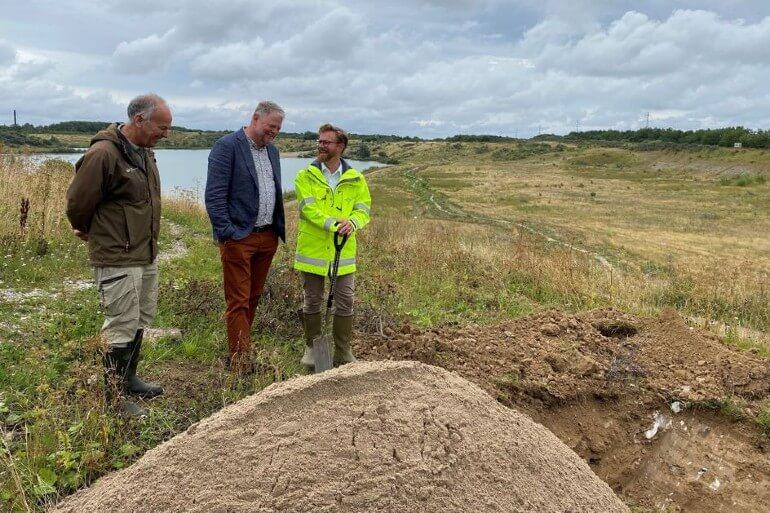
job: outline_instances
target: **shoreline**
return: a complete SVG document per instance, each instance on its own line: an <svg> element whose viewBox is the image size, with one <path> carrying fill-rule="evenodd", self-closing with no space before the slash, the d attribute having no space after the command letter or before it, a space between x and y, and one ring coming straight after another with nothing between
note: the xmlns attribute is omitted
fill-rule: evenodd
<svg viewBox="0 0 770 513"><path fill-rule="evenodd" d="M0 152L0 156L18 156L42 154L81 154L86 152L88 148L35 148L34 150L28 149L16 152L12 151L6 151ZM210 150L212 147L156 147L152 150ZM308 152L298 151L280 152L280 156L287 158L302 158ZM15 148L6 148L11 150Z"/></svg>

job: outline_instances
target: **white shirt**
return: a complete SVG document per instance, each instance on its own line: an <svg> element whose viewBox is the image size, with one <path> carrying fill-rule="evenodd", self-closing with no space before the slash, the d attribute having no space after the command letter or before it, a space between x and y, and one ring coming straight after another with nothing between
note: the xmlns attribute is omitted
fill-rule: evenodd
<svg viewBox="0 0 770 513"><path fill-rule="evenodd" d="M333 189L335 189L341 177L343 167L341 159L339 165L336 171L332 172L326 165L326 163L322 163L322 171L329 185Z"/></svg>
<svg viewBox="0 0 770 513"><path fill-rule="evenodd" d="M276 201L275 184L272 167L267 150L267 146L259 147L247 135L254 164L257 172L258 186L258 200L257 216L254 227L258 227L272 224L273 220L273 213Z"/></svg>

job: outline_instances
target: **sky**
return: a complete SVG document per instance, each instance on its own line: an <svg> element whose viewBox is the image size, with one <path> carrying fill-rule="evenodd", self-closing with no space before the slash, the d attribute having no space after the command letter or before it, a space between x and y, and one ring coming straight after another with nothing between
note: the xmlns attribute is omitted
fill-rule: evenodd
<svg viewBox="0 0 770 513"><path fill-rule="evenodd" d="M382 2L349 0L181 0L0 1L0 124L11 124L14 107L21 123L44 124L68 120L122 121L128 101L139 93L154 92L166 98L173 111L175 125L208 129L236 129L246 123L259 100L272 99L286 110L283 131L304 132L329 121L352 132L442 137L458 134L490 134L519 137L593 129L636 129L647 125L691 129L739 125L764 129L770 128L770 1L592 0L391 0Z"/></svg>

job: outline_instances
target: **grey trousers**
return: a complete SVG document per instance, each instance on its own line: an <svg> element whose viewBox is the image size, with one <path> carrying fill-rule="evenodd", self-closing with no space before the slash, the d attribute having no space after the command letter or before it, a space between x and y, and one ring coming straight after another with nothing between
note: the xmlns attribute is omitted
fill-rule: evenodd
<svg viewBox="0 0 770 513"><path fill-rule="evenodd" d="M99 294L100 303L105 315L105 320L101 329L102 339L111 347L126 347L133 339L138 329L148 327L153 321L157 311L158 285L158 272L157 263L144 266L122 267L95 267L95 279Z"/></svg>
<svg viewBox="0 0 770 513"><path fill-rule="evenodd" d="M314 314L319 313L325 308L328 295L324 293L324 287L325 277L307 272L301 272L304 293L303 312L307 314ZM336 281L333 308L334 315L342 317L353 316L353 305L355 281L355 274L351 273L343 276L338 276Z"/></svg>

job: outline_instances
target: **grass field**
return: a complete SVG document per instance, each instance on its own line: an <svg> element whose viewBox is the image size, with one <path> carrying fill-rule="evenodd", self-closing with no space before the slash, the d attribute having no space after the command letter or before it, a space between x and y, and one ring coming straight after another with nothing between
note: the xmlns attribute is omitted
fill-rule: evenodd
<svg viewBox="0 0 770 513"><path fill-rule="evenodd" d="M377 330L404 320L423 326L446 324L487 324L548 308L575 311L608 306L646 315L671 307L700 322L718 321L728 334L724 342L770 357L767 333L770 329L770 196L768 152L759 150L633 151L615 148L523 143L372 143L370 151L401 163L367 174L373 197L373 223L360 234L361 264L358 279L357 308L360 330ZM217 249L211 242L208 220L200 207L183 198L165 200L161 250L182 242L188 250L181 257L162 263L158 327L183 329L181 341L164 338L149 345L142 373L165 384L169 393L151 403L151 417L142 423L113 415L103 404L97 337L100 318L95 291L85 286L91 275L84 246L70 234L63 212L63 195L72 172L68 164L51 162L34 171L6 158L0 165L0 237L3 254L0 281L0 510L35 511L112 470L128 465L145 451L215 411L274 382L300 373L301 329L296 312L300 304L300 284L290 268L296 221L296 204L287 203L289 243L279 248L264 304L259 311L254 335L259 372L249 379L235 380L217 363L225 348L220 270ZM284 151L307 150L304 142L283 141ZM25 222L21 211L23 198L30 199Z"/></svg>
<svg viewBox="0 0 770 513"><path fill-rule="evenodd" d="M532 247L550 239L551 255L556 259L560 248L579 259L588 255L611 264L594 269L595 275L583 283L583 297L599 296L619 306L644 313L671 306L689 315L709 318L762 331L770 329L767 286L770 269L770 192L766 179L770 171L770 160L766 151L705 150L698 152L634 152L614 149L535 145L528 157L524 149L484 144L485 153L478 153L479 145L454 143L440 149L430 142L424 153L413 148L392 150L400 160L414 159L415 166L389 171L383 182L374 185L387 201L399 202L405 193L414 196L412 209L420 215L498 228L494 247L506 254L505 236L532 238ZM501 162L495 159L498 154L514 155L518 152L525 157Z"/></svg>

